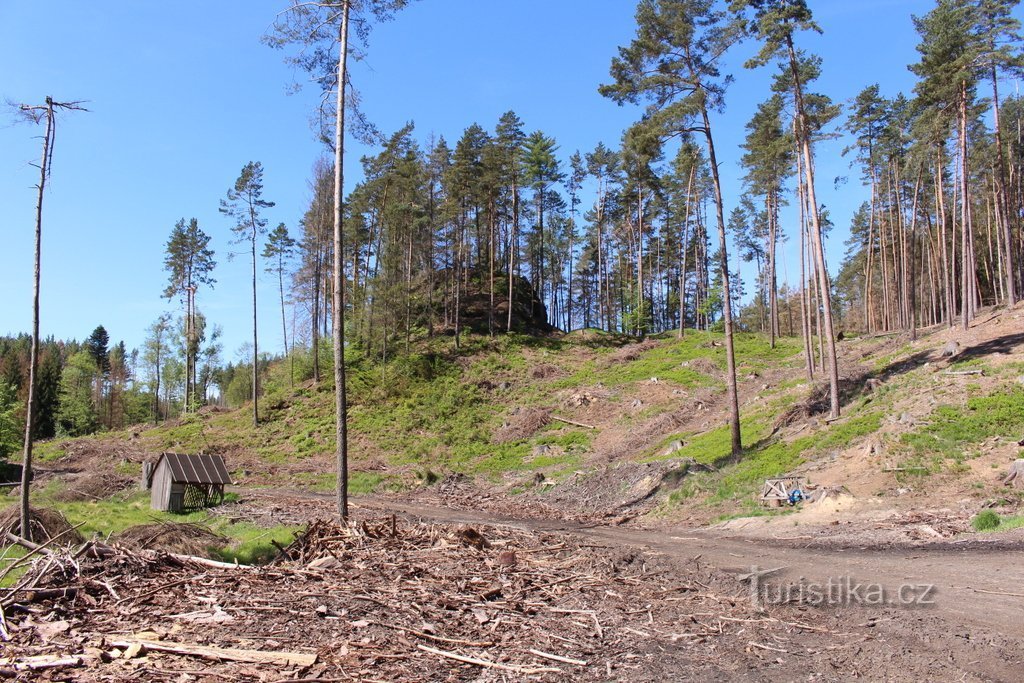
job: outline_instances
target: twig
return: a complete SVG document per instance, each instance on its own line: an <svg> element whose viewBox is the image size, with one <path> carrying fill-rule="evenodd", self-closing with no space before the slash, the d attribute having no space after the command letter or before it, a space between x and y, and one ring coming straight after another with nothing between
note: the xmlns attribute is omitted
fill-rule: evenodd
<svg viewBox="0 0 1024 683"><path fill-rule="evenodd" d="M786 654L794 654L787 650L764 645L752 641L747 644L752 647L764 650L769 651Z"/></svg>
<svg viewBox="0 0 1024 683"><path fill-rule="evenodd" d="M997 591L993 591L975 588L968 586L966 586L975 592L979 593L997 595L1016 597L1020 597L1024 598L1024 594L1020 593Z"/></svg>
<svg viewBox="0 0 1024 683"><path fill-rule="evenodd" d="M10 636L5 613L4 612L2 604L0 604L0 639L6 642L10 640Z"/></svg>
<svg viewBox="0 0 1024 683"><path fill-rule="evenodd" d="M80 657L75 656L69 657L56 657L49 655L41 655L39 656L27 657L20 660L13 658L6 658L0 659L0 666L7 667L13 667L15 671L38 670L69 667L81 665L82 661Z"/></svg>
<svg viewBox="0 0 1024 683"><path fill-rule="evenodd" d="M426 652L458 661L487 668L491 668L530 675L542 673L561 673L562 670L551 667L526 667L511 665L507 665L471 657L418 644L417 648Z"/></svg>
<svg viewBox="0 0 1024 683"><path fill-rule="evenodd" d="M179 561L194 563L214 568L223 569L256 569L252 566L233 563L222 562L194 556L177 554L169 554L169 557Z"/></svg>
<svg viewBox="0 0 1024 683"><path fill-rule="evenodd" d="M585 666L589 663L587 661L574 659L553 654L534 649L528 649L530 653L540 657L568 664L580 666Z"/></svg>

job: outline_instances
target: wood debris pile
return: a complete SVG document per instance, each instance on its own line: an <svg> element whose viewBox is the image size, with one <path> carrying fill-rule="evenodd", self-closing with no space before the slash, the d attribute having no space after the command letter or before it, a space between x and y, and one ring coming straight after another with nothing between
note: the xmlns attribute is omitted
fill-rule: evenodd
<svg viewBox="0 0 1024 683"><path fill-rule="evenodd" d="M699 562L670 566L641 551L590 547L571 537L501 528L413 524L393 518L359 520L345 526L315 522L268 567L248 568L153 551L133 551L92 543L66 550L38 549L28 572L11 588L0 589L4 613L0 678L30 669L38 679L186 681L208 679L255 680L367 678L379 680L469 680L535 677L541 680L659 679L683 671L696 678L742 676L793 655L836 650L834 633L796 617L770 614L753 605L736 579L704 569Z"/></svg>

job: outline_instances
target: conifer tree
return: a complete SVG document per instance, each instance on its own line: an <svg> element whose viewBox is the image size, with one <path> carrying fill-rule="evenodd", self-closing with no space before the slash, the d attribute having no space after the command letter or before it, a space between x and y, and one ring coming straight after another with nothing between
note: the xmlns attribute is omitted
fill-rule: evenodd
<svg viewBox="0 0 1024 683"><path fill-rule="evenodd" d="M769 335L772 348L779 333L779 322L776 250L779 240L779 212L782 201L784 185L793 170L793 142L782 121L783 101L780 95L776 94L759 105L756 113L746 126L748 132L743 146L745 153L740 162L746 170L745 182L753 193L763 198L767 229L765 233L767 260L766 284L769 313Z"/></svg>
<svg viewBox="0 0 1024 683"><path fill-rule="evenodd" d="M346 108L351 102L346 96L349 81L348 60L351 47L349 37L350 20L354 20L357 34L364 42L369 32L371 17L383 22L407 4L407 0L325 0L315 3L298 0L292 0L289 9L280 15L274 27L276 32L266 40L272 47L281 48L290 44L299 44L303 48L290 61L313 75L325 93L334 93L334 127L332 147L334 154L333 316L333 339L336 407L337 479L337 502L339 517L348 518L348 409L345 364L345 315L343 233L344 199L343 192L345 116Z"/></svg>
<svg viewBox="0 0 1024 683"><path fill-rule="evenodd" d="M530 134L523 143L523 176L533 190L536 224L535 254L533 258L536 270L534 274L535 289L540 300L544 303L546 286L545 267L546 240L545 235L545 211L550 205L553 199L549 191L551 185L562 181L565 177L555 153L559 149L554 139L537 130Z"/></svg>
<svg viewBox="0 0 1024 683"><path fill-rule="evenodd" d="M511 217L506 231L508 235L507 244L508 306L506 328L507 333L512 332L513 304L515 297L516 280L519 274L520 232L520 194L522 179L522 154L526 138L520 118L511 110L501 116L495 130L494 143L500 153L501 183L505 189Z"/></svg>
<svg viewBox="0 0 1024 683"><path fill-rule="evenodd" d="M169 282L163 293L165 298L170 299L177 295L181 297L184 310L183 317L183 347L185 383L184 412L188 413L197 409L200 395L196 391L197 360L201 335L197 322L199 317L196 301L196 294L200 286L204 285L212 287L216 281L211 275L216 263L213 259L214 253L209 247L210 237L199 228L198 222L194 217L187 222L182 218L176 224L166 245L165 268L169 273Z"/></svg>
<svg viewBox="0 0 1024 683"><path fill-rule="evenodd" d="M797 51L794 35L797 31L809 30L821 32L813 19L805 0L733 0L731 7L734 11L751 10L750 31L762 41L761 51L746 65L751 68L763 65L776 58L781 59L784 69L778 82L791 88L795 111L795 133L803 163L802 167L806 180L807 203L811 220L811 246L817 274L818 293L823 319L823 330L828 356L831 416L838 417L840 413L838 366L831 299L831 282L828 275L823 246L821 209L816 195L814 158L812 152L812 135L822 122L815 120L804 90L808 64L816 71L814 60L809 62Z"/></svg>
<svg viewBox="0 0 1024 683"><path fill-rule="evenodd" d="M641 0L636 12L637 34L630 46L621 48L611 67L612 84L601 86L600 92L619 103L649 101L644 120L665 136L676 136L691 132L703 135L712 173L719 242L719 262L723 293L723 314L726 342L728 399L730 416L732 454L738 455L742 449L733 334L733 322L724 210L710 113L724 106L724 93L728 80L721 75L718 62L739 37L738 28L709 0Z"/></svg>
<svg viewBox="0 0 1024 683"><path fill-rule="evenodd" d="M282 335L285 356L289 358L292 369L289 374L290 385L294 380L293 366L294 362L289 346L287 323L285 308L284 274L288 263L294 254L297 242L290 236L284 223L280 223L269 235L262 254L263 258L268 260L271 264L266 270L270 273L277 275L281 309Z"/></svg>
<svg viewBox="0 0 1024 683"><path fill-rule="evenodd" d="M260 162L248 162L242 169L232 188L228 189L226 199L221 199L219 211L235 220L235 224L232 228L236 236L236 243L249 242L251 261L253 342L252 346L252 404L253 426L257 427L259 422L258 411L258 396L259 392L258 369L257 283L257 242L266 231L267 220L261 216L262 209L273 207L276 203L262 199L263 187L263 169Z"/></svg>

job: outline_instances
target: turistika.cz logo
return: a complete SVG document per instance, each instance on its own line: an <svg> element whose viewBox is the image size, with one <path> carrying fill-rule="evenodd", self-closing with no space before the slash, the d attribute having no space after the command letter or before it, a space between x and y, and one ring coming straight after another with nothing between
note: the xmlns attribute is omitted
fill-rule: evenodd
<svg viewBox="0 0 1024 683"><path fill-rule="evenodd" d="M754 566L749 574L741 575L741 580L750 581L750 594L755 603L776 605L791 604L818 607L872 606L879 607L926 607L935 603L936 589L935 584L902 584L894 588L880 583L860 581L848 576L830 577L823 581L811 581L801 576L796 582L783 583L768 580L768 575L778 572L782 568L762 570Z"/></svg>

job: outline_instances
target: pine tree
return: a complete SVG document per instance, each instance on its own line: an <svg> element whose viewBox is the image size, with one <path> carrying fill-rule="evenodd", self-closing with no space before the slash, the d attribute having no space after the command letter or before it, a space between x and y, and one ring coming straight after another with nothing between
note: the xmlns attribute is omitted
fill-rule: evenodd
<svg viewBox="0 0 1024 683"><path fill-rule="evenodd" d="M257 242L266 231L267 220L261 216L262 209L273 207L276 203L262 199L263 187L263 169L260 162L248 162L243 168L233 187L228 189L226 199L221 199L219 211L235 220L235 224L232 228L236 236L235 243L249 242L251 257L253 347L252 405L253 426L257 427L259 423L258 408L259 383L258 376L257 278Z"/></svg>
<svg viewBox="0 0 1024 683"><path fill-rule="evenodd" d="M289 375L290 386L294 381L294 361L289 347L286 314L285 307L284 274L288 264L295 252L296 242L289 234L287 228L284 223L280 223L269 235L262 256L272 264L266 269L268 273L276 273L279 285L279 290L281 309L282 335L285 356L289 358L291 369Z"/></svg>
<svg viewBox="0 0 1024 683"><path fill-rule="evenodd" d="M200 395L196 393L196 362L199 351L200 335L197 325L198 311L196 305L196 294L200 286L204 285L212 287L216 281L211 274L216 263L213 259L214 253L208 246L211 238L199 228L198 221L193 217L187 224L183 218L176 223L166 246L165 268L169 273L169 282L163 293L165 298L170 299L177 295L181 297L184 310L183 349L185 381L184 412L188 413L197 409Z"/></svg>
<svg viewBox="0 0 1024 683"><path fill-rule="evenodd" d="M536 234L534 242L535 250L533 261L534 288L541 302L545 302L546 288L545 263L546 242L545 235L545 210L549 208L554 199L549 189L552 184L560 182L565 178L564 174L560 169L560 164L555 154L559 148L554 139L537 130L530 134L523 143L523 177L532 189L536 222L535 227Z"/></svg>
<svg viewBox="0 0 1024 683"><path fill-rule="evenodd" d="M513 303L515 299L515 284L519 275L520 233L520 219L521 215L520 196L523 169L522 156L526 138L520 118L511 110L501 116L495 130L494 143L500 154L501 183L504 189L511 219L506 230L508 236L506 248L508 266L507 270L508 284L508 306L506 326L506 333L512 333Z"/></svg>
<svg viewBox="0 0 1024 683"><path fill-rule="evenodd" d="M763 198L767 229L764 235L767 247L766 283L769 313L769 335L772 348L779 333L778 293L776 248L780 239L779 226L779 214L785 182L793 171L793 140L782 123L783 98L776 94L760 104L756 113L746 126L747 134L743 147L745 152L740 164L746 169L745 183L753 193Z"/></svg>
<svg viewBox="0 0 1024 683"><path fill-rule="evenodd" d="M735 11L752 10L749 28L763 43L759 54L746 65L751 68L763 65L776 58L781 60L783 72L779 75L777 89L788 86L792 94L795 111L795 133L801 156L811 224L811 246L817 274L818 292L823 319L823 331L828 355L831 417L838 417L840 413L838 366L831 299L831 284L826 267L822 234L822 217L816 194L814 158L812 152L813 135L829 117L827 104L819 99L805 97L805 84L809 72L816 75L817 62L800 54L795 45L794 34L798 31L808 30L820 32L804 0L733 0L730 7Z"/></svg>
<svg viewBox="0 0 1024 683"><path fill-rule="evenodd" d="M720 267L723 290L723 313L726 341L728 398L730 409L731 445L733 454L738 455L742 449L733 334L733 325L724 210L710 113L724 106L724 90L729 80L721 76L718 61L738 39L739 31L710 0L642 0L637 9L636 17L638 26L636 37L628 47L621 48L611 67L612 84L602 86L599 91L619 103L649 101L645 116L646 122L665 136L695 132L703 135L712 173L720 249Z"/></svg>
<svg viewBox="0 0 1024 683"><path fill-rule="evenodd" d="M566 187L570 197L569 206L570 214L568 230L568 259L567 270L568 274L567 293L566 331L573 330L573 275L574 269L573 258L578 236L577 217L577 208L582 202L579 195L583 183L587 175L587 168L579 151L577 149L569 159L570 171L567 177Z"/></svg>
<svg viewBox="0 0 1024 683"><path fill-rule="evenodd" d="M290 10L280 15L275 25L275 34L267 38L269 45L279 48L296 43L304 47L291 61L313 75L325 93L335 92L333 145L334 159L333 318L333 338L336 406L336 434L338 469L337 502L339 517L348 518L348 479L347 396L345 364L345 308L343 257L343 227L344 205L343 189L345 116L349 75L347 65L350 50L349 31L350 19L355 19L358 34L364 41L369 31L367 12L379 21L387 20L407 4L407 0L325 0L316 4L300 0L291 0Z"/></svg>

